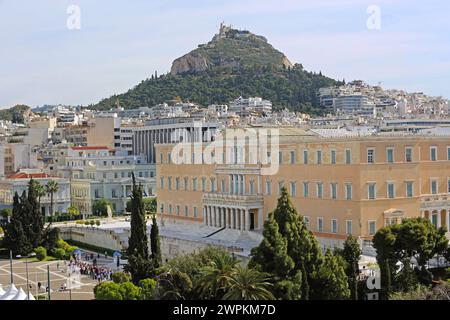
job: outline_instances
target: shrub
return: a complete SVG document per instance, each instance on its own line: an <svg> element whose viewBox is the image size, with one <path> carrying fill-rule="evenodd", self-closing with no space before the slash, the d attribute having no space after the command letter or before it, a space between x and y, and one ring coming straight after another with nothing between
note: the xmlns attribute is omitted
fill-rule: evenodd
<svg viewBox="0 0 450 320"><path fill-rule="evenodd" d="M0 227L0 234L4 233L4 231L2 227Z"/></svg>
<svg viewBox="0 0 450 320"><path fill-rule="evenodd" d="M97 226L100 226L101 224L100 220L96 220L95 223Z"/></svg>
<svg viewBox="0 0 450 320"><path fill-rule="evenodd" d="M90 221L87 220L83 223L88 226L89 224L90 226Z"/></svg>
<svg viewBox="0 0 450 320"><path fill-rule="evenodd" d="M65 250L61 248L57 248L55 251L55 257L59 260L61 260L65 259L66 253L66 251Z"/></svg>
<svg viewBox="0 0 450 320"><path fill-rule="evenodd" d="M117 284L128 282L130 282L131 279L129 275L123 272L117 272L112 274L112 279L114 283L119 283Z"/></svg>
<svg viewBox="0 0 450 320"><path fill-rule="evenodd" d="M94 220L90 220L89 223L92 227L95 223L95 221Z"/></svg>
<svg viewBox="0 0 450 320"><path fill-rule="evenodd" d="M120 290L122 294L123 300L139 300L141 295L141 288L137 286L130 282L125 282L120 284Z"/></svg>
<svg viewBox="0 0 450 320"><path fill-rule="evenodd" d="M44 247L40 246L41 247L37 247L34 251L36 255L36 258L40 261L44 261L47 256L47 251Z"/></svg>
<svg viewBox="0 0 450 320"><path fill-rule="evenodd" d="M155 298L156 294L156 289L157 283L154 279L146 278L148 279L144 279L139 282L139 286L141 289L141 299L144 300L151 300Z"/></svg>
<svg viewBox="0 0 450 320"><path fill-rule="evenodd" d="M77 219L76 224L84 224L84 221L82 220L78 220Z"/></svg>
<svg viewBox="0 0 450 320"><path fill-rule="evenodd" d="M123 297L120 285L116 283L112 282L104 282L97 285L94 289L94 293L96 300L123 300Z"/></svg>

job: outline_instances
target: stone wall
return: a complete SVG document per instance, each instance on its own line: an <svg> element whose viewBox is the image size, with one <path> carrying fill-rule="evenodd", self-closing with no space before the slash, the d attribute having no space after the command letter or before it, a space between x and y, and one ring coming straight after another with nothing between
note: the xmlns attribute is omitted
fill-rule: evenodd
<svg viewBox="0 0 450 320"><path fill-rule="evenodd" d="M62 239L67 240L72 240L84 243L95 246L113 250L122 250L123 244L120 240L119 236L115 232L111 230L102 229L94 227L71 226L69 227L60 227L61 235Z"/></svg>

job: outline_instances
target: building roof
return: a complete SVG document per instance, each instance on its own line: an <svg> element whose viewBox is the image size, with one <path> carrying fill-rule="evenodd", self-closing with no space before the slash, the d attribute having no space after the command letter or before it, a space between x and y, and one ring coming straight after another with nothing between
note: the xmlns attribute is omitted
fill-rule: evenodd
<svg viewBox="0 0 450 320"><path fill-rule="evenodd" d="M70 149L75 150L108 150L108 147L104 146L79 146L77 147L73 147Z"/></svg>
<svg viewBox="0 0 450 320"><path fill-rule="evenodd" d="M7 176L7 179L31 179L31 178L35 179L44 178L48 178L53 177L45 173L33 173L20 172Z"/></svg>

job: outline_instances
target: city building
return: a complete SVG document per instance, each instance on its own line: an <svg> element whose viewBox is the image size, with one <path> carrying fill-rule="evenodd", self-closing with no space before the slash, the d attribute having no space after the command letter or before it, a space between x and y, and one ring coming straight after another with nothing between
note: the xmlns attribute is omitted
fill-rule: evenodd
<svg viewBox="0 0 450 320"><path fill-rule="evenodd" d="M278 134L278 151L267 151L257 155L268 158L268 164L255 160L255 153L242 139L226 147L224 151L207 149L197 164L180 163L177 155L172 152L177 144L156 144L156 157L158 212L163 218L174 222L206 224L220 228L229 228L244 231L254 230L260 232L269 212L274 211L281 187L286 187L296 208L322 243L331 246L340 245L349 233L369 242L379 228L412 217L427 217L438 227L450 225L450 133L436 135L424 133L418 134L374 134L371 130L354 132L336 129L316 131L293 128L280 128ZM184 159L198 159L197 155L191 155L192 150L186 149L179 155ZM266 167L278 163L278 169L272 174L266 174ZM213 163L204 163L203 157L210 154Z"/></svg>
<svg viewBox="0 0 450 320"><path fill-rule="evenodd" d="M40 184L44 186L51 180L58 182L58 191L53 194L53 211L55 214L60 213L66 213L71 204L70 195L70 187L69 180L62 178L48 175L37 170L23 170L0 179L0 208L12 208L13 202L13 198L16 192L21 196L23 192L27 190L30 179L36 180ZM51 198L49 194L40 197L41 211L45 216L49 216L51 212Z"/></svg>

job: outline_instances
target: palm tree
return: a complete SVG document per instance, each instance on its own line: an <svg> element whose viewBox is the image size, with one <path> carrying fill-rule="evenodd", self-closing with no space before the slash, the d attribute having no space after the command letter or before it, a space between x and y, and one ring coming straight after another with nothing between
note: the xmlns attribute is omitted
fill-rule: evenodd
<svg viewBox="0 0 450 320"><path fill-rule="evenodd" d="M46 191L50 196L50 216L53 217L54 209L53 207L54 195L59 189L58 183L55 181L51 180L47 183L46 187Z"/></svg>
<svg viewBox="0 0 450 320"><path fill-rule="evenodd" d="M47 194L46 187L42 185L38 182L37 181L36 189L38 198L39 206L41 203L41 198L43 197Z"/></svg>
<svg viewBox="0 0 450 320"><path fill-rule="evenodd" d="M215 254L211 259L210 264L206 266L201 269L200 274L199 290L202 297L208 299L221 299L224 293L224 289L229 276L233 273L234 269L238 262L236 259L224 251Z"/></svg>
<svg viewBox="0 0 450 320"><path fill-rule="evenodd" d="M273 285L269 282L269 278L267 274L258 271L254 269L244 268L238 265L233 273L226 277L226 291L223 297L224 300L274 300L275 298L273 294L268 289Z"/></svg>

